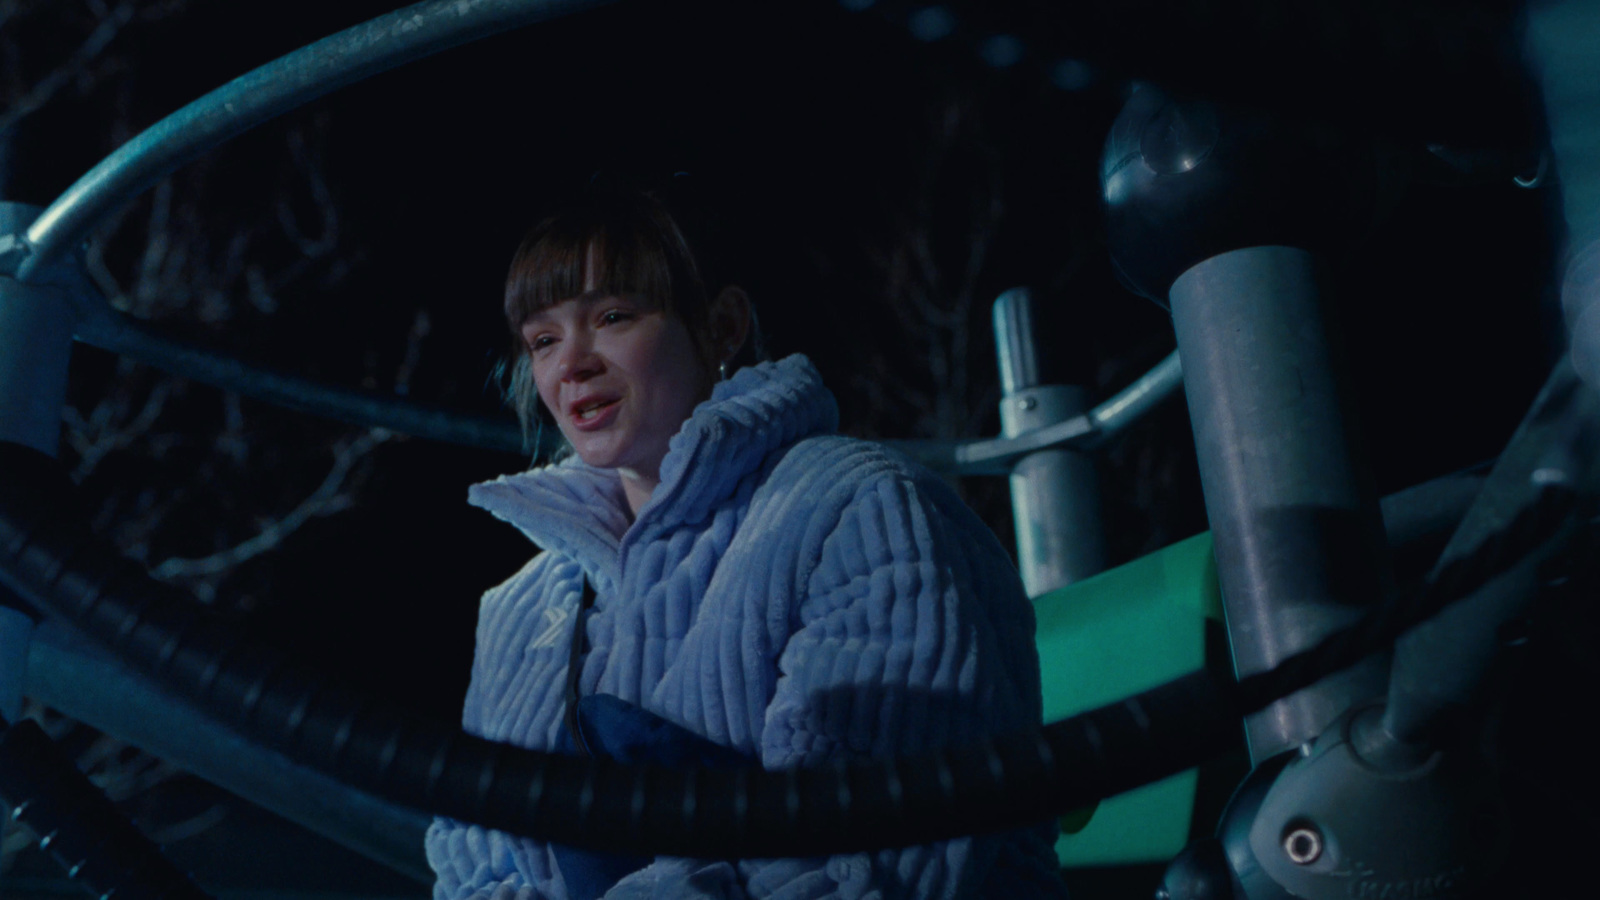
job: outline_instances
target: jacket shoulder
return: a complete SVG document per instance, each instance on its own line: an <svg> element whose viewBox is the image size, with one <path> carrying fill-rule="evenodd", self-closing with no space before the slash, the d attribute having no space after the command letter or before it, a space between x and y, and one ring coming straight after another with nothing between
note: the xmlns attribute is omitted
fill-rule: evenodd
<svg viewBox="0 0 1600 900"><path fill-rule="evenodd" d="M903 454L881 443L835 434L808 437L793 444L774 468L772 478L789 480L818 479L834 485L861 488L885 479L923 481L927 480L940 481L935 474Z"/></svg>

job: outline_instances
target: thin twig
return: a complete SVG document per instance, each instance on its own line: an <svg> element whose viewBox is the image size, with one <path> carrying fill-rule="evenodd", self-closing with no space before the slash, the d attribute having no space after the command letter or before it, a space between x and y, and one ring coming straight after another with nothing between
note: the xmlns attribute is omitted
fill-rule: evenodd
<svg viewBox="0 0 1600 900"><path fill-rule="evenodd" d="M113 405L105 402L100 403L91 415L91 420L86 420L71 406L63 407L64 419L68 427L67 436L69 444L79 456L79 461L72 474L74 481L81 484L110 453L123 449L150 432L159 417L174 386L174 379L162 377L151 389L138 415L124 426L108 430L104 414L113 409Z"/></svg>
<svg viewBox="0 0 1600 900"><path fill-rule="evenodd" d="M318 488L282 517L272 521L253 537L222 551L198 558L169 558L150 570L150 575L161 580L213 576L229 570L273 548L311 519L341 511L351 505L351 498L341 491L346 479L356 464L378 446L391 438L393 433L381 428L372 428L344 447L336 449L334 463Z"/></svg>
<svg viewBox="0 0 1600 900"><path fill-rule="evenodd" d="M29 91L0 116L0 135L8 132L20 121L46 104L63 88L82 74L118 33L134 16L136 8L132 0L126 0L104 16L84 41L65 62L33 85Z"/></svg>

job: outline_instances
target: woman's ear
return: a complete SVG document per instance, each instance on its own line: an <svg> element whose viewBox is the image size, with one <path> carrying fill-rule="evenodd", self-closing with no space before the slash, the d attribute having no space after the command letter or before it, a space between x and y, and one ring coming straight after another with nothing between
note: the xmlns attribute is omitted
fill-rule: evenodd
<svg viewBox="0 0 1600 900"><path fill-rule="evenodd" d="M711 302L707 323L714 363L731 362L748 339L751 321L751 306L748 294L738 285L730 285L723 288Z"/></svg>

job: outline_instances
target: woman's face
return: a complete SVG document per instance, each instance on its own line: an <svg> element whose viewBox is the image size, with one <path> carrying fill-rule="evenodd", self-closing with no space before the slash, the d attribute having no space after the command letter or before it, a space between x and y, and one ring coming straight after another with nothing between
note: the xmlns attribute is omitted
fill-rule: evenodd
<svg viewBox="0 0 1600 900"><path fill-rule="evenodd" d="M653 482L659 480L659 469L669 443L697 404L710 395L712 379L696 353L694 341L685 323L653 301L592 290L539 312L524 324L521 333L531 355L532 371L539 396L580 458L591 466L617 469Z"/></svg>

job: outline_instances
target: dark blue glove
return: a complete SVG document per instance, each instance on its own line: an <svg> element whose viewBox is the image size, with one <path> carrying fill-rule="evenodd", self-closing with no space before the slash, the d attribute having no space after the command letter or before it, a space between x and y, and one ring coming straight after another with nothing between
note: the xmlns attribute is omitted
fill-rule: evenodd
<svg viewBox="0 0 1600 900"><path fill-rule="evenodd" d="M672 768L735 768L754 765L758 760L715 742L612 695L596 694L580 698L577 705L577 723L592 754L630 765L653 765ZM623 877L651 863L649 858L585 850L552 843L550 848L571 895L576 900L599 898ZM580 756L580 752L564 721L557 734L555 751Z"/></svg>

